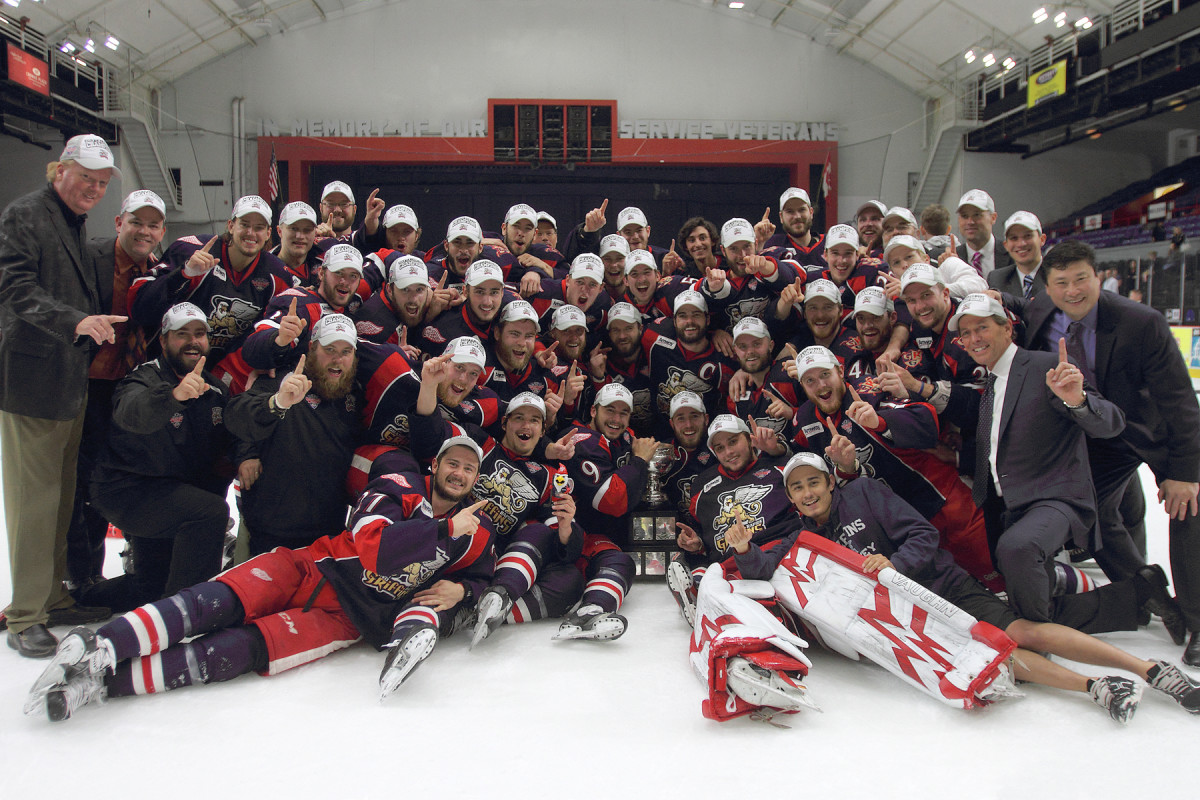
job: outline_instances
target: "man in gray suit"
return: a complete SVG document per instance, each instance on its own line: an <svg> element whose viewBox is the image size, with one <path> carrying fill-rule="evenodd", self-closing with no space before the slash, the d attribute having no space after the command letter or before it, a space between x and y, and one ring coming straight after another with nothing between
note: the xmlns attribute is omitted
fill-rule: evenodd
<svg viewBox="0 0 1200 800"><path fill-rule="evenodd" d="M1013 261L1011 265L997 268L987 275L988 286L1011 295L1029 299L1044 290L1046 283L1042 268L1042 250L1046 241L1039 218L1027 211L1017 211L1006 220L1004 228L1004 247Z"/></svg>
<svg viewBox="0 0 1200 800"><path fill-rule="evenodd" d="M1108 584L1092 592L1051 598L1054 554L1068 541L1090 547L1098 535L1094 489L1088 469L1086 436L1110 438L1120 435L1126 424L1121 410L1095 392L1086 389L1082 372L1069 362L1064 341L1058 355L1021 349L1013 343L1013 327L999 301L981 293L967 296L947 326L958 334L971 358L990 372L978 409L973 499L984 511L996 566L1005 578L1011 604L1020 616L1040 622L1056 622L1090 633L1136 629L1138 612L1143 609L1178 615L1178 607L1165 590L1166 578L1158 566L1142 566L1131 579Z"/></svg>
<svg viewBox="0 0 1200 800"><path fill-rule="evenodd" d="M13 201L0 217L0 446L3 458L3 485L13 596L6 613L9 645L24 656L39 658L52 656L58 644L45 623L77 625L106 618L108 609L81 609L64 589L66 536L74 499L76 460L82 429L92 346L115 340L114 324L126 318L102 313L97 271L86 247L85 216L103 197L111 178L120 176L106 142L96 135L80 135L69 139L58 161L47 166L48 186Z"/></svg>

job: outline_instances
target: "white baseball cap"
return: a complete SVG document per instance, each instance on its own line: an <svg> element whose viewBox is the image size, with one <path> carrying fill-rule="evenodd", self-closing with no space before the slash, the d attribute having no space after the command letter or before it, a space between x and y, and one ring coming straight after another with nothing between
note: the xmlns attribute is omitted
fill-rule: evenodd
<svg viewBox="0 0 1200 800"><path fill-rule="evenodd" d="M323 346L328 345L336 341L346 341L357 349L357 334L354 322L348 316L341 314L325 314L317 321L312 330L312 340Z"/></svg>
<svg viewBox="0 0 1200 800"><path fill-rule="evenodd" d="M428 285L428 269L424 262L416 256L406 255L394 260L390 266L390 283L397 289L403 289L411 285L422 284Z"/></svg>
<svg viewBox="0 0 1200 800"><path fill-rule="evenodd" d="M410 206L399 204L389 208L384 215L382 224L384 228L389 228L401 223L407 224L415 230L420 227L415 212Z"/></svg>
<svg viewBox="0 0 1200 800"><path fill-rule="evenodd" d="M669 418L674 416L677 412L685 408L689 408L703 413L707 413L703 400L698 394L692 391L686 390L673 395L669 407Z"/></svg>
<svg viewBox="0 0 1200 800"><path fill-rule="evenodd" d="M749 434L750 430L746 422L739 417L732 414L720 414L713 419L709 426L707 434L710 442L715 435L719 433L744 433Z"/></svg>
<svg viewBox="0 0 1200 800"><path fill-rule="evenodd" d="M837 245L843 244L850 245L853 249L857 250L859 246L860 242L857 230L852 226L844 224L838 224L829 228L826 234L825 241L825 249L828 250Z"/></svg>
<svg viewBox="0 0 1200 800"><path fill-rule="evenodd" d="M856 211L855 216L856 221L863 211L869 207L873 207L879 211L881 215L885 215L887 212L887 206L882 202L878 200L870 200L861 204Z"/></svg>
<svg viewBox="0 0 1200 800"><path fill-rule="evenodd" d="M956 312L948 321L947 326L950 331L957 331L960 319L964 316L985 317L992 317L1007 321L1007 317L1002 304L997 300L989 295L982 293L972 293L963 298Z"/></svg>
<svg viewBox="0 0 1200 800"><path fill-rule="evenodd" d="M174 331L193 321L199 321L203 323L206 330L211 330L207 317L199 307L189 302L181 302L169 308L162 318L161 328L163 332Z"/></svg>
<svg viewBox="0 0 1200 800"><path fill-rule="evenodd" d="M453 241L455 238L464 237L468 238L477 243L481 243L483 238L481 226L477 220L468 216L460 216L451 221L448 227L446 237L446 241Z"/></svg>
<svg viewBox="0 0 1200 800"><path fill-rule="evenodd" d="M608 383L601 388L598 392L593 405L600 406L607 406L617 402L621 402L627 405L631 411L634 407L633 396L629 389L622 384L618 383Z"/></svg>
<svg viewBox="0 0 1200 800"><path fill-rule="evenodd" d="M917 283L929 286L935 286L944 285L941 275L937 268L927 263L916 263L909 266L900 279L902 293L910 284Z"/></svg>
<svg viewBox="0 0 1200 800"><path fill-rule="evenodd" d="M238 199L234 205L230 219L238 219L252 213L257 213L264 217L268 225L272 220L272 210L268 203L262 198L256 195L248 195Z"/></svg>
<svg viewBox="0 0 1200 800"><path fill-rule="evenodd" d="M626 207L619 212L617 219L617 229L621 230L630 224L634 224L643 227L648 227L648 221L644 213L638 207Z"/></svg>
<svg viewBox="0 0 1200 800"><path fill-rule="evenodd" d="M545 404L542 398L536 394L531 392L521 392L515 396L507 403L506 414L510 414L519 408L528 406L537 409L545 418L546 412Z"/></svg>
<svg viewBox="0 0 1200 800"><path fill-rule="evenodd" d="M165 217L165 204L161 197L151 190L137 190L130 193L123 202L121 209L121 214L130 213L146 207L152 207Z"/></svg>
<svg viewBox="0 0 1200 800"><path fill-rule="evenodd" d="M641 313L634 305L624 302L619 302L610 307L607 314L607 321L606 326L610 326L615 321L621 321L633 324L640 324L643 318Z"/></svg>
<svg viewBox="0 0 1200 800"><path fill-rule="evenodd" d="M892 237L884 248L883 253L885 258L890 251L900 247L906 247L924 255L926 251L917 238L907 234L899 234Z"/></svg>
<svg viewBox="0 0 1200 800"><path fill-rule="evenodd" d="M965 193L960 199L957 208L959 211L965 206L971 206L986 211L991 212L995 211L994 201L988 193L979 189L972 189Z"/></svg>
<svg viewBox="0 0 1200 800"><path fill-rule="evenodd" d="M804 288L805 298L806 302L818 297L822 297L837 305L843 305L842 292L833 282L826 279L818 279L808 283Z"/></svg>
<svg viewBox="0 0 1200 800"><path fill-rule="evenodd" d="M439 458L448 450L453 447L458 446L466 447L475 453L478 460L482 463L483 457L483 453L481 447L471 437L464 435L456 435L445 440L440 447L436 457Z"/></svg>
<svg viewBox="0 0 1200 800"><path fill-rule="evenodd" d="M781 194L779 201L779 210L782 211L788 202L793 199L799 199L805 204L811 206L811 201L809 195L806 190L796 187L790 187Z"/></svg>
<svg viewBox="0 0 1200 800"><path fill-rule="evenodd" d="M604 264L600 257L591 253L580 253L573 261L568 275L569 279L589 278L595 280L597 284L603 284L604 278Z"/></svg>
<svg viewBox="0 0 1200 800"><path fill-rule="evenodd" d="M504 276L501 267L493 261L485 259L481 259L472 263L466 271L464 281L467 286L479 286L486 282L493 281L503 285Z"/></svg>
<svg viewBox="0 0 1200 800"><path fill-rule="evenodd" d="M507 226L521 220L526 220L536 227L538 216L537 212L530 206L523 203L519 203L510 207L506 213L504 221Z"/></svg>
<svg viewBox="0 0 1200 800"><path fill-rule="evenodd" d="M894 310L894 303L880 286L869 286L860 291L856 296L855 300L854 313L865 312L877 316L882 316L886 313Z"/></svg>
<svg viewBox="0 0 1200 800"><path fill-rule="evenodd" d="M631 254L627 240L619 234L609 234L602 238L599 249L599 255L602 257L610 253L615 252L625 256Z"/></svg>
<svg viewBox="0 0 1200 800"><path fill-rule="evenodd" d="M340 243L331 247L325 252L322 265L326 269L334 272L338 272L344 269L353 269L361 276L363 272L363 258L361 252L351 244L345 243Z"/></svg>
<svg viewBox="0 0 1200 800"><path fill-rule="evenodd" d="M72 137L67 141L58 161L73 161L90 170L99 170L108 169L112 170L112 176L118 179L122 177L121 172L116 166L112 151L102 137L92 134L81 134Z"/></svg>
<svg viewBox="0 0 1200 800"><path fill-rule="evenodd" d="M485 367L486 357L484 347L478 338L474 336L461 336L452 340L447 344L443 354L449 354L451 363L466 364L473 364L481 368Z"/></svg>
<svg viewBox="0 0 1200 800"><path fill-rule="evenodd" d="M350 203L355 203L354 195L349 185L339 179L326 184L321 195L321 200L324 201L330 194L337 193L341 193L345 195Z"/></svg>
<svg viewBox="0 0 1200 800"><path fill-rule="evenodd" d="M291 225L302 219L306 219L317 225L318 220L317 213L311 206L304 202L300 201L295 201L289 203L284 206L280 213L279 220L279 224L284 225Z"/></svg>
<svg viewBox="0 0 1200 800"><path fill-rule="evenodd" d="M649 251L641 249L636 249L628 252L625 263L625 274L629 275L636 266L647 266L658 272L659 268L653 256Z"/></svg>
<svg viewBox="0 0 1200 800"><path fill-rule="evenodd" d="M548 222L551 226L557 230L557 223L554 217L547 212L539 211L537 214L537 223Z"/></svg>
<svg viewBox="0 0 1200 800"><path fill-rule="evenodd" d="M840 373L841 367L834 353L827 348L819 345L805 347L796 357L797 376L801 377L808 371L815 368L831 369Z"/></svg>
<svg viewBox="0 0 1200 800"><path fill-rule="evenodd" d="M537 313L531 304L524 300L514 300L505 305L499 316L499 323L509 323L524 320L532 321L536 330L540 331L539 318Z"/></svg>
<svg viewBox="0 0 1200 800"><path fill-rule="evenodd" d="M750 335L757 339L770 338L770 333L765 323L758 317L749 316L741 319L734 327L732 333L734 341L741 335Z"/></svg>
<svg viewBox="0 0 1200 800"><path fill-rule="evenodd" d="M811 467L826 474L831 474L828 465L822 457L814 453L808 452L800 452L791 457L782 470L785 484L790 473L797 468L804 466Z"/></svg>
<svg viewBox="0 0 1200 800"><path fill-rule="evenodd" d="M1005 234L1012 226L1022 226L1038 234L1043 232L1039 218L1031 212L1021 210L1015 212L1006 220L1004 228Z"/></svg>
<svg viewBox="0 0 1200 800"><path fill-rule="evenodd" d="M898 217L900 218L915 228L919 225L910 209L903 207L896 206L888 209L885 214L884 218L885 222L889 217Z"/></svg>
<svg viewBox="0 0 1200 800"><path fill-rule="evenodd" d="M724 248L738 242L755 242L753 227L745 218L733 218L724 223L721 230L721 243Z"/></svg>
<svg viewBox="0 0 1200 800"><path fill-rule="evenodd" d="M588 327L587 320L584 312L575 306L567 304L559 307L555 311L552 317L551 330L567 330L574 327Z"/></svg>
<svg viewBox="0 0 1200 800"><path fill-rule="evenodd" d="M705 298L698 292L694 290L686 290L677 295L673 303L673 313L678 314L681 309L686 306L692 306L706 313L708 312L707 304Z"/></svg>

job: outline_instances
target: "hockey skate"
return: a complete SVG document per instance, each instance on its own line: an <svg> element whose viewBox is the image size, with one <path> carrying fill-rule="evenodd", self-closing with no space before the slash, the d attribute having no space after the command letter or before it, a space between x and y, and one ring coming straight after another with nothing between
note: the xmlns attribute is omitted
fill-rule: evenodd
<svg viewBox="0 0 1200 800"><path fill-rule="evenodd" d="M669 563L666 573L667 583L673 594L679 607L682 616L690 627L694 627L696 615L696 604L697 592L690 573L685 563L678 559L674 559Z"/></svg>
<svg viewBox="0 0 1200 800"><path fill-rule="evenodd" d="M30 690L24 709L25 714L35 713L42 705L43 698L52 690L60 689L78 674L102 678L104 674L115 669L116 660L111 643L103 637L97 637L91 629L78 626L63 637L49 664Z"/></svg>
<svg viewBox="0 0 1200 800"><path fill-rule="evenodd" d="M438 640L438 631L431 626L421 626L409 632L403 639L389 643L388 647L389 651L380 678L380 702L384 700L397 689L434 649Z"/></svg>
<svg viewBox="0 0 1200 800"><path fill-rule="evenodd" d="M1194 714L1200 714L1200 685L1178 668L1164 661L1157 661L1158 671L1155 676L1148 681L1149 686L1170 696L1188 712Z"/></svg>
<svg viewBox="0 0 1200 800"><path fill-rule="evenodd" d="M794 681L781 671L775 671L753 664L744 657L728 658L726 679L728 691L749 704L756 706L764 706L785 711L798 711L805 708L820 711L819 707L811 700L805 686Z"/></svg>
<svg viewBox="0 0 1200 800"><path fill-rule="evenodd" d="M562 622L557 632L553 637L554 640L578 639L609 640L619 638L625 631L628 622L623 616L610 612L604 612L600 605L589 604L579 608Z"/></svg>
<svg viewBox="0 0 1200 800"><path fill-rule="evenodd" d="M1107 676L1094 680L1089 692L1095 703L1105 709L1113 720L1123 724L1131 720L1138 707L1143 691L1143 685L1126 678L1115 676Z"/></svg>
<svg viewBox="0 0 1200 800"><path fill-rule="evenodd" d="M54 686L45 696L45 706L48 717L51 721L62 721L69 718L79 708L94 701L107 699L107 692L103 674L90 672L83 670L74 674L64 683Z"/></svg>
<svg viewBox="0 0 1200 800"><path fill-rule="evenodd" d="M495 586L487 589L482 595L478 603L476 620L470 646L470 650L485 639L502 624L513 606L513 602L505 588L500 586Z"/></svg>

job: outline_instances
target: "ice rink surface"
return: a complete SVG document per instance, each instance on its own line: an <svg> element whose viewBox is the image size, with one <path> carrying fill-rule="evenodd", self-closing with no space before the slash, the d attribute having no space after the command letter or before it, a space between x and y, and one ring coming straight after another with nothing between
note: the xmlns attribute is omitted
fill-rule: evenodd
<svg viewBox="0 0 1200 800"><path fill-rule="evenodd" d="M814 666L806 685L824 712L782 717L789 730L743 719L723 724L705 720L699 710L705 692L687 664L688 631L665 584L637 582L623 609L631 624L623 638L607 643L551 641L554 621L502 628L473 652L462 635L445 640L389 701L379 704L377 679L384 657L363 644L276 677L242 676L235 681L85 707L63 724L21 714L26 692L44 666L0 646L0 796L7 798L360 798L697 798L720 797L1048 798L1187 797L1200 738L1200 722L1158 692L1147 691L1132 723L1119 727L1085 695L1023 685L1025 695L970 713L943 706L875 667L809 648ZM1104 637L1142 657L1176 662L1181 653L1156 619L1148 629ZM1150 513L1150 556L1167 569L1166 516L1158 505ZM1157 490L1143 466L1146 499L1152 504ZM10 581L7 568L0 577L0 597L8 601ZM111 540L107 575L120 572Z"/></svg>

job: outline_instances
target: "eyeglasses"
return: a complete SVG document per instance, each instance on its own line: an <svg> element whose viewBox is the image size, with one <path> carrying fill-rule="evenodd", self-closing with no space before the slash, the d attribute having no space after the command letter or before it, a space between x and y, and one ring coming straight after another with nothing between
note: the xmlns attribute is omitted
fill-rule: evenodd
<svg viewBox="0 0 1200 800"><path fill-rule="evenodd" d="M349 201L341 203L334 203L322 200L322 205L332 209L348 210L355 205L354 203Z"/></svg>

